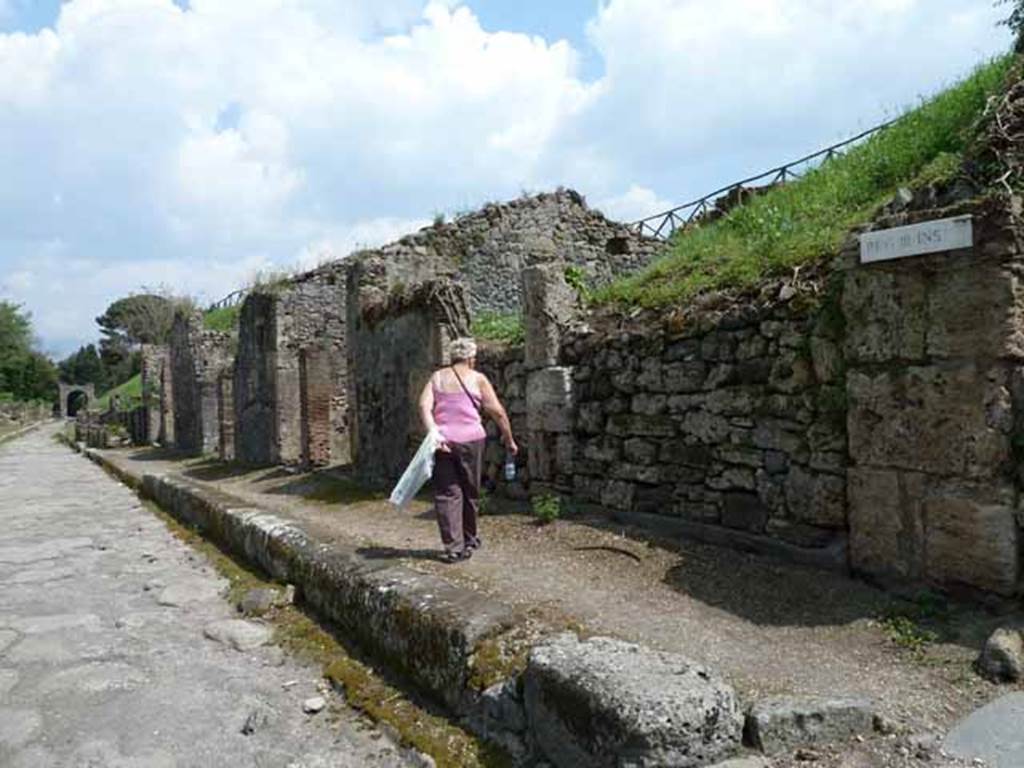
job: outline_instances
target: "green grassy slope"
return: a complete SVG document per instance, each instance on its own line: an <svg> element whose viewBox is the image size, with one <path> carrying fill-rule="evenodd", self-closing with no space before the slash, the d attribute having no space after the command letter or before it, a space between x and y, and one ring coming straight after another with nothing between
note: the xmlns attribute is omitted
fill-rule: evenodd
<svg viewBox="0 0 1024 768"><path fill-rule="evenodd" d="M131 378L97 398L96 402L88 404L90 408L105 411L109 408L109 404L113 395L120 395L126 410L142 405L142 387L141 374L137 374Z"/></svg>
<svg viewBox="0 0 1024 768"><path fill-rule="evenodd" d="M880 132L846 154L808 173L802 180L781 187L750 202L717 221L674 237L669 253L638 274L608 286L596 295L596 302L661 308L680 303L708 290L749 287L768 276L782 274L836 252L848 230L871 219L878 206L890 199L899 186L955 173L989 97L1003 90L1014 57L1004 56L978 68L972 75L911 111L890 128Z"/></svg>

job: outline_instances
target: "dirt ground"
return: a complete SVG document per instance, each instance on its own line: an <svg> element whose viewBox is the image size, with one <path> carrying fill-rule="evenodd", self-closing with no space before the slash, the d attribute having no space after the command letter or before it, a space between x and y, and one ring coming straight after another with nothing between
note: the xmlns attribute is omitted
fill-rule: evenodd
<svg viewBox="0 0 1024 768"><path fill-rule="evenodd" d="M655 539L639 530L615 525L603 516L576 516L540 526L524 504L489 499L480 525L484 546L470 561L448 566L439 561L439 537L429 501L416 501L405 511L395 510L384 498L359 488L338 471L298 474L279 468L251 469L209 461L175 460L156 450L106 452L137 471L177 471L300 522L313 535L324 540L357 541L366 556L393 560L480 591L552 624L568 624L586 633L614 636L684 655L724 672L747 704L767 694L859 696L871 699L896 733L836 751L823 750L781 759L773 765L808 764L848 768L913 765L928 757L932 765L955 765L930 748L923 734L943 734L954 721L1005 691L975 675L971 666L985 638L995 627L1013 620L1009 605L981 607L928 592L902 599L856 580L699 543Z"/></svg>

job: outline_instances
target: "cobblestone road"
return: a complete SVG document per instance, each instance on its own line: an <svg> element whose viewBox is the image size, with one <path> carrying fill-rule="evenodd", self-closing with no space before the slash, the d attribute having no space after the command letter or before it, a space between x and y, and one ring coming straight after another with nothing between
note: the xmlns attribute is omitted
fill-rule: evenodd
<svg viewBox="0 0 1024 768"><path fill-rule="evenodd" d="M137 768L248 766L264 767L405 766L404 756L385 738L346 710L303 715L302 702L317 694L318 671L294 662L270 645L243 652L204 637L204 626L236 615L221 594L226 585L202 558L172 536L126 487L52 439L54 428L47 428L0 447L0 767ZM250 717L255 732L244 736L243 726Z"/></svg>

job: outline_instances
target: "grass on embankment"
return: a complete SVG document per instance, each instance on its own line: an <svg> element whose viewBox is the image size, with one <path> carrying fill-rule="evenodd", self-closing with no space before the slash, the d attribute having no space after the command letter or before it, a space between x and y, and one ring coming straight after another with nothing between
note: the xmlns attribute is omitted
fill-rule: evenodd
<svg viewBox="0 0 1024 768"><path fill-rule="evenodd" d="M904 115L895 125L877 134L843 155L809 172L802 180L780 187L744 205L718 221L674 236L669 253L639 273L600 290L594 298L599 303L663 307L683 302L705 291L748 288L768 276L788 273L793 268L835 253L851 228L869 221L879 206L888 200L900 186L956 175L962 151L968 146L988 98L1002 90L1014 58L1006 55L978 68L973 74Z"/></svg>
<svg viewBox="0 0 1024 768"><path fill-rule="evenodd" d="M233 306L210 310L205 313L203 317L203 325L206 330L225 333L236 332L240 316L241 304Z"/></svg>
<svg viewBox="0 0 1024 768"><path fill-rule="evenodd" d="M142 387L141 372L117 386L107 391L93 403L89 404L90 408L102 411L108 410L111 399L115 395L120 395L125 410L129 410L142 404Z"/></svg>

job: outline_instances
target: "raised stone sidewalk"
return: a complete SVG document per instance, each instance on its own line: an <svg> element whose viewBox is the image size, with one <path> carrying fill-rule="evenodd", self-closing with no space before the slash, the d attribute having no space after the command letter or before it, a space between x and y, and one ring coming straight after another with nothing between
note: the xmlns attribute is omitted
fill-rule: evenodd
<svg viewBox="0 0 1024 768"><path fill-rule="evenodd" d="M985 683L956 688L932 668L916 664L883 647L885 639L872 622L890 599L853 582L708 548L672 553L616 536L619 547L595 544L611 537L566 520L522 543L485 539L485 550L464 566L444 570L427 549L434 535L429 519L354 498L347 503L304 502L304 494L323 477L179 460L156 451L88 451L90 457L228 550L282 582L295 584L305 603L352 641L470 726L525 758L537 747L554 765L594 764L707 765L740 751L736 713L773 695L793 695L798 709L824 697L846 696L864 700L856 729L839 722L834 736L867 738L873 750L895 747L870 735L875 711L900 732L942 729L972 709ZM659 705L672 685L668 675L650 671L674 666L678 669L707 669L713 686L680 689L671 695L695 712L714 701L714 734L697 733L704 750L685 745L694 717L675 720ZM696 567L702 581L667 587L638 581L617 549L637 560L639 571L653 564L680 562L661 577L675 579L674 569ZM604 633L622 639L578 644L579 657L554 665L567 641L558 635L568 627L585 637ZM802 741L821 749L819 736L804 739L798 727L785 735L783 754L773 756L775 766L800 753ZM754 590L751 603L708 592L709 583L725 579ZM559 539L576 550L602 550L604 568L558 555ZM616 674L649 680L643 687L616 685L611 657L636 661ZM945 660L969 668L977 649L943 648ZM485 537L516 523L516 515L484 518ZM734 559L701 571L699 561L721 556ZM627 594L631 607L618 603L618 592Z"/></svg>

